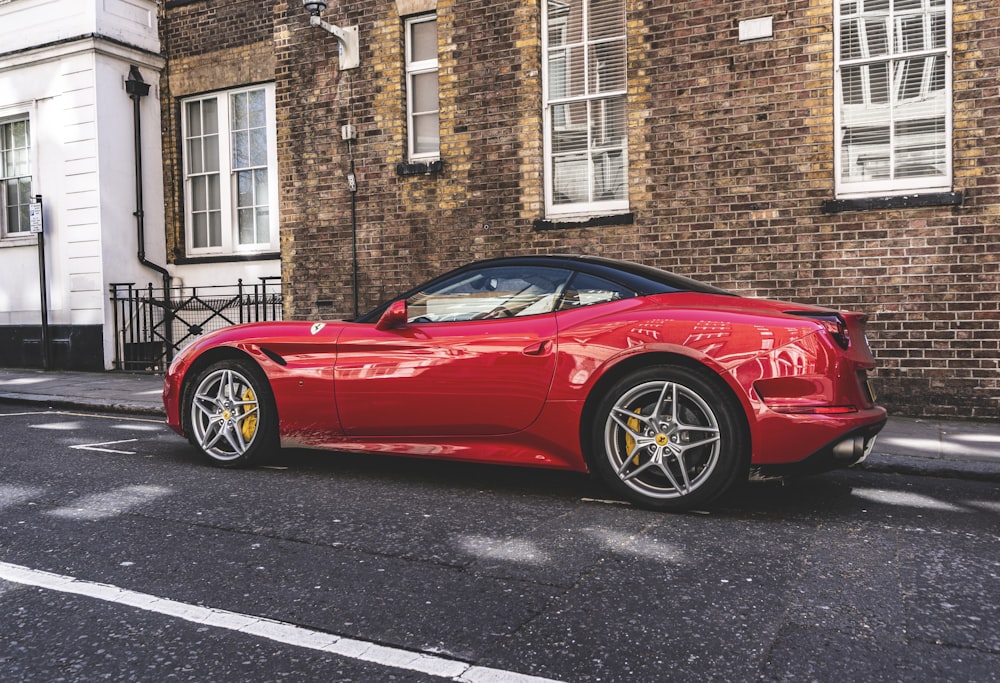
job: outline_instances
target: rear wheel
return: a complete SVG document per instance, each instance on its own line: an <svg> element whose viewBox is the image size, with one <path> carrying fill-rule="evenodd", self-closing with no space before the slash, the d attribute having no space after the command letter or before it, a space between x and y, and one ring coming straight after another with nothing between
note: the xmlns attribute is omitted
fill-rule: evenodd
<svg viewBox="0 0 1000 683"><path fill-rule="evenodd" d="M631 373L614 384L601 400L591 437L588 457L591 468L617 492L639 506L663 510L680 510L711 503L748 475L749 442L743 435L736 402L723 390L697 372L682 367L656 366Z"/></svg>
<svg viewBox="0 0 1000 683"><path fill-rule="evenodd" d="M259 369L247 361L233 359L215 363L200 373L187 394L186 404L190 439L213 464L226 467L248 466L257 462L268 451L277 446L277 418L269 386Z"/></svg>

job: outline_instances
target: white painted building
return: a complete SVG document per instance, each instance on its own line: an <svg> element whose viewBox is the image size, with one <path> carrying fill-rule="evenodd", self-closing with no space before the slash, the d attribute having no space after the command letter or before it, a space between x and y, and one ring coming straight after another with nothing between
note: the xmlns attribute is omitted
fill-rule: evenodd
<svg viewBox="0 0 1000 683"><path fill-rule="evenodd" d="M160 282L162 275L140 263L138 242L134 102L125 89L131 68L150 86L147 96L138 98L146 261L161 265L165 261L160 113L157 86L163 65L157 31L157 3L153 0L0 0L0 203L0 363L10 366L37 367L43 363L41 292L38 239L30 224L28 200L42 196L50 364L54 367L89 370L111 368L115 340L109 290L113 281Z"/></svg>

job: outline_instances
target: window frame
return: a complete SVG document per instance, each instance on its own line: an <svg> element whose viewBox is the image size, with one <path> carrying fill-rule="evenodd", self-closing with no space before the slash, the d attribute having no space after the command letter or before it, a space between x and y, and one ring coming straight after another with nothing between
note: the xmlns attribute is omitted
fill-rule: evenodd
<svg viewBox="0 0 1000 683"><path fill-rule="evenodd" d="M554 47L550 45L550 32L558 27L561 21L549 14L549 0L542 0L542 55L544 195L545 215L551 218L568 218L624 214L629 211L629 148L628 113L628 39L627 16L623 16L622 34L610 37L591 38L588 18L592 0L583 0L584 15L581 21L583 38L581 44L564 42ZM588 200L581 202L555 203L556 184L553 134L557 107L566 115L567 110L561 107L574 104L584 104L588 110L584 133L586 137L586 180L588 184ZM623 112L621 158L623 197L619 199L595 199L590 197L598 170L595 160L601 148L594 143L595 115L590 112L590 107L598 102L604 111L612 100L619 102ZM592 83L600 77L585 66L579 77L587 83L586 94L573 96L554 92L551 63L553 56L563 55L562 70L566 81L578 76L570 72L570 53L575 48L582 49L582 64L591 65L593 53L604 45L621 41L623 59L621 88L602 90L600 85L592 91ZM626 3L622 0L622 15L627 12ZM606 146L605 153L618 150Z"/></svg>
<svg viewBox="0 0 1000 683"><path fill-rule="evenodd" d="M427 13L404 18L404 60L406 103L407 159L411 162L432 162L440 159L440 98L439 55L436 48L434 59L413 60L413 51L412 28L419 24L431 22L435 23L435 36L437 32L437 13ZM434 73L437 89L437 109L415 112L415 98L416 88L414 84L416 77ZM417 127L415 121L416 117L434 115L438 125L437 147L430 151L417 151Z"/></svg>
<svg viewBox="0 0 1000 683"><path fill-rule="evenodd" d="M933 17L944 8L944 47L924 47L917 52L896 47L902 37L897 35L897 17L912 13L904 9L896 10L897 0L885 0L887 10L846 14L843 7L852 3L863 6L861 0L834 0L834 168L835 196L839 199L863 198L948 192L953 186L953 4L952 0L919 0L925 38L933 37ZM887 121L890 136L886 144L890 177L854 180L845 177L845 164L850 163L845 148L847 108L851 106L845 102L845 68L867 68L886 64L886 107L890 112ZM907 123L909 117L894 112L907 105L897 95L897 90L904 88L906 65L916 58L924 58L925 64L921 90L927 102L937 96L943 103L943 141L941 145L943 174L891 178L892 170L904 151L895 147L896 130ZM884 55L868 53L869 33L857 30L860 56L848 58L843 55L841 41L846 21L863 22L863 17L874 18L881 17L885 27L886 50ZM935 76L929 64L931 59L943 59L944 81L940 96L931 95L930 83ZM861 76L858 81L863 106L870 106L872 77ZM855 163L862 163L860 155Z"/></svg>
<svg viewBox="0 0 1000 683"><path fill-rule="evenodd" d="M186 257L242 256L277 252L279 244L278 166L274 83L269 82L204 93L179 99L181 124L180 144L181 148L180 158L183 193L183 216ZM194 138L190 138L189 105L214 100L217 104L217 143L219 187L220 244L212 244L210 233L207 246L195 247L195 234L193 177L210 175L210 173L191 171L189 143ZM234 96L262 90L265 98L266 165L238 166L234 164L234 132L239 129L234 128L232 113ZM266 182L268 233L268 240L241 244L239 217L239 173L266 169ZM257 200L253 207L265 206Z"/></svg>
<svg viewBox="0 0 1000 683"><path fill-rule="evenodd" d="M30 226L30 221L24 225L22 229L14 231L10 230L8 218L9 199L7 189L7 180L27 180L29 187L27 203L18 206L29 206L34 200L35 175L33 171L37 168L36 149L34 135L35 127L31 123L33 117L31 111L20 111L16 110L9 114L0 113L0 129L23 121L27 127L26 135L27 141L26 154L27 174L7 176L5 170L6 163L0 150L0 240L9 243L16 241L20 241L33 236Z"/></svg>

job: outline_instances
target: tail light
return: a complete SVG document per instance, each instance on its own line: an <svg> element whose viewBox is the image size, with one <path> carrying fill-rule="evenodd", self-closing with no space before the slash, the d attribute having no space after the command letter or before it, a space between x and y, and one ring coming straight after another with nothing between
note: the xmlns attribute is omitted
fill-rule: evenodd
<svg viewBox="0 0 1000 683"><path fill-rule="evenodd" d="M846 322L838 313L822 313L799 311L787 311L788 314L794 315L811 319L823 326L826 331L837 344L842 348L846 350L850 345L850 338Z"/></svg>

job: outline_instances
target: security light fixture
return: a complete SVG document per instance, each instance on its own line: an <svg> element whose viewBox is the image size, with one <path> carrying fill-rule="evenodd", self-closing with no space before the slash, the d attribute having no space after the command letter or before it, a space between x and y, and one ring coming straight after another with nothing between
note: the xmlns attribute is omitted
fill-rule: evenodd
<svg viewBox="0 0 1000 683"><path fill-rule="evenodd" d="M321 27L336 37L339 44L339 70L358 68L359 64L359 39L357 26L346 27L342 28L324 21L320 15L327 7L328 3L324 0L303 0L303 7L310 13L310 25Z"/></svg>

